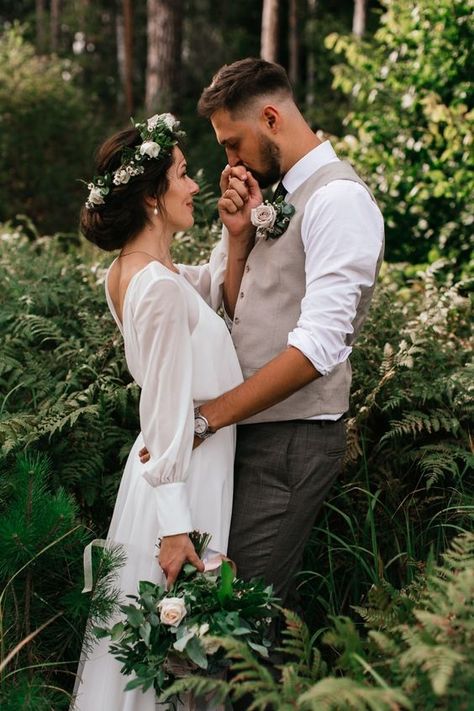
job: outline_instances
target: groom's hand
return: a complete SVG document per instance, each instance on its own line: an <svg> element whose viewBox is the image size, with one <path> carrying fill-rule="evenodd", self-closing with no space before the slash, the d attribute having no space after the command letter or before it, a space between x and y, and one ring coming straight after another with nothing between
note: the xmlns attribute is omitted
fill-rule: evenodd
<svg viewBox="0 0 474 711"><path fill-rule="evenodd" d="M200 572L204 572L204 564L198 556L190 539L187 533L162 537L158 559L161 567L166 577L168 590L172 587L185 563L189 562Z"/></svg>
<svg viewBox="0 0 474 711"><path fill-rule="evenodd" d="M262 201L262 195L259 185L250 172L242 166L231 167L227 165L221 176L220 186L222 195L218 202L219 216L233 238L247 240L254 237L255 229L250 220L251 210L259 205Z"/></svg>

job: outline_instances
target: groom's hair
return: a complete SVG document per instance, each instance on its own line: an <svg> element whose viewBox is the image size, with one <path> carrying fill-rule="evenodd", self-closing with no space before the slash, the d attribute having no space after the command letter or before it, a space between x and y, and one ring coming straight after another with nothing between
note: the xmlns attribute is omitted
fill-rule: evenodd
<svg viewBox="0 0 474 711"><path fill-rule="evenodd" d="M292 88L285 70L280 65L256 58L247 58L224 66L216 73L210 85L204 89L198 103L198 111L200 115L209 118L219 109L225 109L234 115L242 112L258 97L270 94L280 94L288 98L293 98Z"/></svg>

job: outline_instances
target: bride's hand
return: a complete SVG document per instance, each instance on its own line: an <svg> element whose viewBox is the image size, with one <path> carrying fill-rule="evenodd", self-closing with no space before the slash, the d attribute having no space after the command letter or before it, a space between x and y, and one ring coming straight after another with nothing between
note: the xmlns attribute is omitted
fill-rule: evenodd
<svg viewBox="0 0 474 711"><path fill-rule="evenodd" d="M261 204L263 197L259 186L253 175L242 166L237 166L233 168L226 166L221 176L220 186L222 194L218 202L218 209L221 220L228 230L232 238L241 241L247 241L255 237L255 228L251 223L251 210Z"/></svg>
<svg viewBox="0 0 474 711"><path fill-rule="evenodd" d="M150 454L146 447L143 447L138 453L141 464L146 464L150 459ZM193 449L196 449L204 441L195 435L193 443Z"/></svg>
<svg viewBox="0 0 474 711"><path fill-rule="evenodd" d="M199 572L204 572L204 564L198 556L190 539L188 534L178 534L171 536L166 536L162 538L158 557L159 563L166 577L168 590L172 587L183 566L187 562L191 563Z"/></svg>

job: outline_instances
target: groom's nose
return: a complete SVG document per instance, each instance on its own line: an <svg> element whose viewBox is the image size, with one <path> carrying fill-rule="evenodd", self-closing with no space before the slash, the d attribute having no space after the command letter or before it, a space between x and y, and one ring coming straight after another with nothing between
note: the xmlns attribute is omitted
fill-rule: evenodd
<svg viewBox="0 0 474 711"><path fill-rule="evenodd" d="M226 147L226 152L228 163L231 167L234 167L242 164L242 162L239 156L237 151L235 149L227 148Z"/></svg>

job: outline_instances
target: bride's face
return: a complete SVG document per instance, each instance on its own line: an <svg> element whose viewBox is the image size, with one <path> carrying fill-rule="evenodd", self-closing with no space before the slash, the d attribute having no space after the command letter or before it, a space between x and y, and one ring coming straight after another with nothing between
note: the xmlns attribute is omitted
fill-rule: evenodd
<svg viewBox="0 0 474 711"><path fill-rule="evenodd" d="M168 175L169 187L163 197L163 204L167 225L172 228L173 232L186 229L192 226L194 222L193 211L193 196L199 192L199 185L187 175L187 169L186 160L182 152L176 145L173 151L174 161L168 171Z"/></svg>

